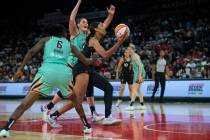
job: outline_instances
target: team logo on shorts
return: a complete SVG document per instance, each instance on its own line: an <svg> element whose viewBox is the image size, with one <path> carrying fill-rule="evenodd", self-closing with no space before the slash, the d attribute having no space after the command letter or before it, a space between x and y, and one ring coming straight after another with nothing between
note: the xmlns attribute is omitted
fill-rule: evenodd
<svg viewBox="0 0 210 140"><path fill-rule="evenodd" d="M191 83L189 86L188 90L188 94L195 95L199 95L203 94L203 88L205 84L203 83Z"/></svg>

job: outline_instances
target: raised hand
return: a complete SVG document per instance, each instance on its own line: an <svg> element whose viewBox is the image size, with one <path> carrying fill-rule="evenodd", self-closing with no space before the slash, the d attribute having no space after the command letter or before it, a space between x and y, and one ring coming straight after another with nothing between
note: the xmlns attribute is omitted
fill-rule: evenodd
<svg viewBox="0 0 210 140"><path fill-rule="evenodd" d="M141 75L136 82L139 84L143 82L143 77Z"/></svg>
<svg viewBox="0 0 210 140"><path fill-rule="evenodd" d="M81 5L82 0L78 0L78 4L79 2Z"/></svg>
<svg viewBox="0 0 210 140"><path fill-rule="evenodd" d="M13 78L14 82L15 81L19 79L23 76L23 74L22 70L18 69Z"/></svg>
<svg viewBox="0 0 210 140"><path fill-rule="evenodd" d="M128 34L126 32L124 35L119 38L118 37L118 41L121 45L123 42L126 42L124 41L128 38Z"/></svg>
<svg viewBox="0 0 210 140"><path fill-rule="evenodd" d="M115 6L111 5L110 5L109 9L107 6L107 10L110 15L114 15L115 11Z"/></svg>

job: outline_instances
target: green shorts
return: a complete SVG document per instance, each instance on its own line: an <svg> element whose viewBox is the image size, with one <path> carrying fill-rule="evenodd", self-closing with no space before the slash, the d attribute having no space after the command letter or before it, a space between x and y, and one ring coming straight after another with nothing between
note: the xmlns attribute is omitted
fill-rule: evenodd
<svg viewBox="0 0 210 140"><path fill-rule="evenodd" d="M72 79L73 81L72 70L67 66L62 64L46 63L48 64L43 64L39 69L32 83L30 91L34 91L39 93L44 96L48 96L52 93L53 89L58 88L61 92L63 96L64 97L66 98L70 96L73 92Z"/></svg>
<svg viewBox="0 0 210 140"><path fill-rule="evenodd" d="M134 83L138 83L139 75L139 71L134 71L134 76L133 81ZM146 76L146 73L143 71L142 72L142 76L144 80Z"/></svg>

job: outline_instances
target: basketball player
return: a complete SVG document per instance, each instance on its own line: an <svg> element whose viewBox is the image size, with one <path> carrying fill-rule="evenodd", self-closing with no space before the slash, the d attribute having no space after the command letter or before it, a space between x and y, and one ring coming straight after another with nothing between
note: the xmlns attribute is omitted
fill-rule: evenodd
<svg viewBox="0 0 210 140"><path fill-rule="evenodd" d="M5 126L3 128L0 133L0 137L5 137L3 138L9 137L9 131L16 121L26 110L32 106L34 102L42 96L47 96L51 93L54 88L58 88L61 92L63 97L71 100L84 125L84 133L90 133L91 129L90 125L87 121L83 108L81 104L77 99L71 83L72 77L72 71L67 65L66 60L69 55L70 50L75 53L76 57L77 55L81 61L87 64L91 64L91 60L85 58L74 46L70 46L70 42L66 39L67 33L65 27L61 25L54 25L47 27L47 31L52 36L45 37L40 40L34 47L29 50L24 59L22 63L18 69L14 77L15 80L21 77L23 73L24 66L26 65L29 60L31 60L34 55L44 50L43 62L36 75L33 81L29 92L20 105L16 109Z"/></svg>
<svg viewBox="0 0 210 140"><path fill-rule="evenodd" d="M138 54L135 53L135 45L131 43L130 43L128 47L129 53L130 51L131 59L131 63L133 64L134 70L134 80L133 78L134 82L133 89L134 93L135 93L137 92L139 97L140 102L140 106L137 106L136 109L138 110L145 109L144 102L143 94L142 94L141 90L141 86L143 82L144 77L145 79L146 74L143 63L142 62ZM136 96L135 94L134 94L132 98L131 99L130 106L127 107L126 110L132 110L130 111L134 110L134 106L133 106Z"/></svg>
<svg viewBox="0 0 210 140"><path fill-rule="evenodd" d="M80 5L82 1L80 0L78 0L78 1L70 16L69 25L69 29L71 37L71 41L73 45L74 45L79 49L77 50L82 51L85 44L88 33L88 23L87 19L83 18L80 19L77 25L76 24L75 19ZM96 113L94 97L93 96L93 86L89 84L88 87L86 95L87 96L87 100L89 104L91 112L92 118L92 122L94 122L102 120L104 117L105 116L101 116L97 113ZM42 106L41 109L42 110L46 113L43 114L48 114L50 110L54 107L54 105L62 99L61 93L59 91L57 94L51 102L47 105ZM107 10L109 14L104 23L107 29L113 18L115 11L115 7L112 5L111 4L109 9L108 7ZM75 87L76 93L80 94L82 92L85 90L82 88L87 86L83 84L84 78L86 78L86 80L88 80L87 78L88 77L84 77L82 75L83 79L78 77L77 79L80 84L81 85L76 85L79 87ZM68 64L72 67L75 65L78 60L74 55L70 55L68 59Z"/></svg>
<svg viewBox="0 0 210 140"><path fill-rule="evenodd" d="M122 58L121 58L117 67L116 76L116 80L120 79L119 78L119 72L121 68L120 80L121 80L120 90L118 95L118 99L116 105L116 107L119 107L122 102L122 98L124 91L126 82L127 83L128 83L129 90L130 94L130 97L132 97L133 91L133 75L134 77L133 65L131 63L131 58L129 52L129 51L130 50L126 49Z"/></svg>
<svg viewBox="0 0 210 140"><path fill-rule="evenodd" d="M111 125L119 122L121 120L115 119L113 118L111 114L112 103L113 93L113 88L109 81L100 75L95 71L93 67L87 66L86 66L79 61L78 61L76 65L74 67L73 72L75 76L75 87L77 87L77 84L82 84L78 82L78 78L79 78L83 79L83 83L87 88L88 82L94 86L104 91L105 112L105 118L102 123L104 125ZM106 32L105 28L107 27L102 23L100 23L97 28L90 28L91 33L90 34L87 38L87 43L84 48L82 52L86 57L90 58L92 53L96 51L96 53L97 53L104 58L108 58L120 47L127 37L126 33L113 47L108 50L104 50L104 48L100 45L99 41L105 36ZM69 101L65 106L57 111L50 115L49 116L48 122L50 125L51 121L55 122L56 120L60 115L73 108L73 104ZM78 96L78 97L81 102L83 101L85 91ZM87 81L84 80L83 77L87 77L87 79L85 78Z"/></svg>

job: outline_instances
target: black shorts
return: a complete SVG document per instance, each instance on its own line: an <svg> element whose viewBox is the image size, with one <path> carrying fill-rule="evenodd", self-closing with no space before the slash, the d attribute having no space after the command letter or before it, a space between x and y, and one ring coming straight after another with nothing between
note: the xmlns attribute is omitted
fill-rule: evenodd
<svg viewBox="0 0 210 140"><path fill-rule="evenodd" d="M90 72L91 73L93 69L93 67L89 66L87 66L83 64L80 62L78 62L73 68L73 83L75 83L75 80L76 76L82 73L88 73L90 77L89 78L88 85L86 93L86 97L92 97L94 96L93 92L94 92L93 90L94 88L90 81L91 76Z"/></svg>
<svg viewBox="0 0 210 140"><path fill-rule="evenodd" d="M80 62L79 62L75 64L73 68L73 74L74 82L76 77L76 76L82 73L90 73L91 69L90 66L87 66L83 64Z"/></svg>
<svg viewBox="0 0 210 140"><path fill-rule="evenodd" d="M128 83L130 85L134 84L133 83L133 75L121 75L120 78L121 84L125 84Z"/></svg>

